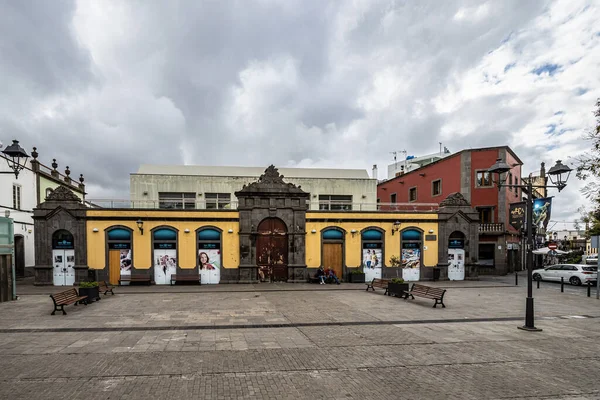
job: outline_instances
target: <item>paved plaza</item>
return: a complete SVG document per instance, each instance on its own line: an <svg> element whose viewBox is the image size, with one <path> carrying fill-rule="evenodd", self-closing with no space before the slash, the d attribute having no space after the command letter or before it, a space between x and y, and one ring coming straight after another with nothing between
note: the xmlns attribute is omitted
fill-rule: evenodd
<svg viewBox="0 0 600 400"><path fill-rule="evenodd" d="M111 294L87 306L66 306L68 315L49 315L53 307L48 295L60 288L20 285L18 301L0 304L0 399L183 399L187 398L302 399L491 399L510 398L551 399L600 399L600 301L576 291L561 292L549 284L535 290L536 325L544 330L535 334L516 329L523 324L526 288L497 279L467 282L436 282L431 285L447 288L445 307L432 308L433 300L404 300L383 295L382 289L365 293L361 284L324 285L282 284L155 287L119 287Z"/></svg>

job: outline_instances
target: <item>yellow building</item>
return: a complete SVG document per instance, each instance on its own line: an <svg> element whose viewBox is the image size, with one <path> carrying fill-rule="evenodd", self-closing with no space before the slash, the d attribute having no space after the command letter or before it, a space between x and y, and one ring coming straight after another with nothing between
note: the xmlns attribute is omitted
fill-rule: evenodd
<svg viewBox="0 0 600 400"><path fill-rule="evenodd" d="M142 210L92 209L87 212L86 225L88 266L92 270L107 274L107 280L117 284L122 272L148 272L158 284L170 284L167 274L160 270L167 265L160 257L173 258L172 273L202 274L201 253L206 244L212 243L211 249L204 249L218 265L220 273L212 283L239 281L237 270L240 265L239 212L227 210ZM416 252L420 262L416 266L431 267L437 264L438 245L435 239L426 240L427 234L437 232L437 213L404 214L392 213L349 213L311 212L306 214L305 269L316 269L322 266L333 269L340 278L345 277L348 269L371 267L374 275L376 269L398 268L389 260L393 256L400 258L403 234L410 231L418 233ZM364 259L367 251L376 255L376 261ZM256 280L260 280L259 268L263 263L257 259ZM387 271L378 271L380 276L388 276Z"/></svg>

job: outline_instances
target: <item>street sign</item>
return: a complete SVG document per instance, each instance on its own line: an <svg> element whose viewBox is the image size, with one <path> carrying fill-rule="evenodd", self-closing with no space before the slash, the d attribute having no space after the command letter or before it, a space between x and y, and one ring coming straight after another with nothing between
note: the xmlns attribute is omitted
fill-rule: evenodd
<svg viewBox="0 0 600 400"><path fill-rule="evenodd" d="M557 245L556 243L549 243L548 246L549 249L552 250L556 250L558 246Z"/></svg>

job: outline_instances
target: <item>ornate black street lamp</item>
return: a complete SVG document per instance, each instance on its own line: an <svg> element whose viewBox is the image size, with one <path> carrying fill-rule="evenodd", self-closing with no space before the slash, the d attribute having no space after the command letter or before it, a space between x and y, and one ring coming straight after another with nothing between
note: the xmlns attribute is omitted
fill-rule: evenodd
<svg viewBox="0 0 600 400"><path fill-rule="evenodd" d="M26 165L27 160L29 156L23 148L19 144L18 140L13 140L13 143L1 152L6 156L8 165L14 172L4 171L0 171L0 174L14 173L16 178L18 179L18 174Z"/></svg>
<svg viewBox="0 0 600 400"><path fill-rule="evenodd" d="M533 197L532 190L535 188L557 188L559 192L566 187L566 182L570 175L571 169L567 166L563 165L560 159L548 172L552 186L544 185L533 185L531 173L526 185L521 185L505 184L507 173L512 167L500 159L497 159L495 164L487 171L493 174L497 174L498 178L496 183L499 189L502 187L509 187L520 188L527 191L526 233L527 239L527 256L526 260L527 268L527 280L528 286L526 304L526 312L525 325L517 328L530 331L542 331L534 326L534 304L532 292L533 250Z"/></svg>

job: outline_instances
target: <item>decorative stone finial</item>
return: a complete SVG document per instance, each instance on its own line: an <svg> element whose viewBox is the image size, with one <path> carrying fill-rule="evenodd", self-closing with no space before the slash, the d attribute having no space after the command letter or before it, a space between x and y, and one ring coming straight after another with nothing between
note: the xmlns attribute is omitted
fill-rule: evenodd
<svg viewBox="0 0 600 400"><path fill-rule="evenodd" d="M34 160L37 159L38 155L39 155L36 150L37 150L36 147L33 147L33 151L32 151L31 155Z"/></svg>
<svg viewBox="0 0 600 400"><path fill-rule="evenodd" d="M80 174L79 180L82 185L84 181L84 179L83 174Z"/></svg>
<svg viewBox="0 0 600 400"><path fill-rule="evenodd" d="M69 169L69 166L66 166L65 173L65 174L68 178L71 172Z"/></svg>
<svg viewBox="0 0 600 400"><path fill-rule="evenodd" d="M55 171L57 169L58 165L56 162L56 159L53 159L53 163L51 165Z"/></svg>

